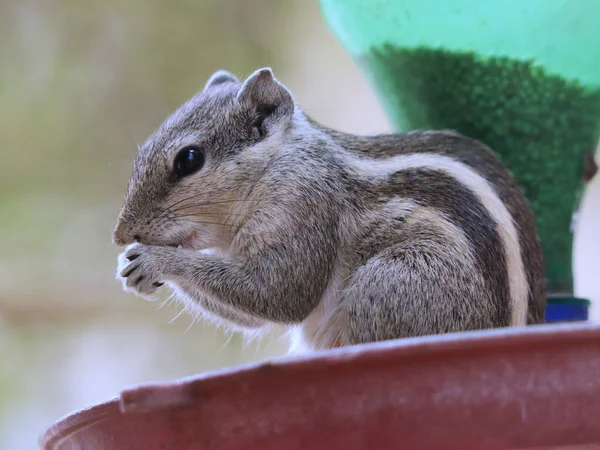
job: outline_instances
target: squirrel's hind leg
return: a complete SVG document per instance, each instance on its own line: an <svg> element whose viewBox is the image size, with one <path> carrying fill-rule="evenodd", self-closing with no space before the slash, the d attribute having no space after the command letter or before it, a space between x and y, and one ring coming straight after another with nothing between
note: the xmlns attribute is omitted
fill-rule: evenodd
<svg viewBox="0 0 600 450"><path fill-rule="evenodd" d="M468 258L452 252L434 252L415 245L397 244L377 254L357 269L349 279L340 301L338 313L346 324L344 345L348 345L399 338L487 328L493 327L497 308L486 289L481 277Z"/></svg>

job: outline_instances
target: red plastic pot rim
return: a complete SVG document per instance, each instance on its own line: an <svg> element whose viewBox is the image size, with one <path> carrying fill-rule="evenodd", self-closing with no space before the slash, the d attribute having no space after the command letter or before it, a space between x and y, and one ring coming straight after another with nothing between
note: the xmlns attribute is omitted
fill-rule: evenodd
<svg viewBox="0 0 600 450"><path fill-rule="evenodd" d="M600 326L592 323L567 323L450 334L368 344L319 352L303 356L287 357L210 372L163 383L145 383L125 388L119 397L72 414L56 422L39 438L43 449L82 448L61 446L66 442L77 442L77 436L122 417L139 426L156 419L160 425L170 413L185 418L184 425L192 423L205 434L218 433L211 439L226 439L214 429L223 423L219 417L251 423L262 416L277 430L290 425L274 408L278 401L291 412L303 407L303 414L291 428L298 433L328 424L332 427L338 426L335 407L326 412L318 401L327 402L327 395L347 396L357 388L373 394L364 401L372 400L389 388L391 394L403 377L416 385L403 393L413 410L418 402L427 402L441 394L434 392L436 387L448 382L463 392L465 398L471 398L476 411L487 403L505 401L504 410L526 399L514 398L525 393L539 396L540 388L555 399L539 397L540 405L527 419L543 425L544 420L572 411L580 397L571 401L570 390L579 389L575 394L580 396L581 386L563 386L551 393L548 386L524 386L521 371L533 370L541 382L546 382L551 373L539 372L539 364L528 360L547 361L547 370L557 370L557 364L566 371L577 372L580 381L589 376L590 387L584 398L600 398L600 374L595 369L600 366ZM271 441L264 441L264 436L252 436L253 427L243 429L258 444L244 448L359 448L353 433L361 433L360 427L348 419L348 438L338 434L331 442L347 439L344 447L298 447L303 440L293 435L289 436L296 447L274 432ZM544 436L533 432L529 442L518 429L519 419L513 412L502 419L509 426L499 438L544 447ZM583 424L574 442L569 441L573 436L558 434L561 424L556 427L555 437L564 445L586 442L600 443L600 427ZM460 413L453 404L422 404L423 408L442 418L459 419ZM473 384L463 382L476 371L489 377L489 389L509 390L500 396L499 392L480 393ZM381 432L373 434L389 444L390 426L374 411L377 421L370 425L383 427ZM587 419L582 408L579 420L600 423L600 407L591 402ZM392 426L399 430L404 426L403 437L405 444L419 442L420 437L411 435L411 425L393 422ZM563 362L579 350L584 350L582 362L594 360L587 368ZM465 437L455 441L459 448L509 448L495 446L475 446ZM430 436L422 436L426 441L417 448L436 448ZM393 405L375 404L380 410L397 413ZM237 448L229 444L221 446L200 446L188 448ZM492 426L474 412L472 423L483 420L483 426ZM555 411L551 407L562 398L565 404ZM452 428L442 428L441 433L450 433ZM518 387L513 393L510 388L512 382ZM430 372L433 363L439 373ZM313 399L315 391L324 397ZM480 361L487 361L487 367L481 367ZM460 395L455 401L466 402ZM423 397L423 385L428 390ZM346 407L341 413L350 414ZM366 424L369 417L360 419Z"/></svg>
<svg viewBox="0 0 600 450"><path fill-rule="evenodd" d="M194 393L187 388L195 383L243 378L247 375L267 371L276 371L289 372L309 369L313 365L351 365L355 362L363 363L384 360L390 357L400 358L417 357L433 357L444 354L449 351L471 351L481 348L487 348L496 343L507 347L523 345L523 338L529 338L532 342L550 341L558 345L568 344L572 339L578 340L582 338L581 334L574 336L571 332L588 333L600 336L600 324L587 323L573 324L542 325L456 333L402 339L344 347L296 356L284 356L260 362L254 362L229 368L225 368L178 379L171 382L143 383L124 388L119 397L120 410L124 413L188 407L202 401L201 397L195 398Z"/></svg>

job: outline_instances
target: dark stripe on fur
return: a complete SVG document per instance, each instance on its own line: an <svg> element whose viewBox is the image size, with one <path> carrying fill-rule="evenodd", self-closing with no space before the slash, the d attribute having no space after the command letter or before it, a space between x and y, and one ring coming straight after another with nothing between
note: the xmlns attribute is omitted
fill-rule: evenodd
<svg viewBox="0 0 600 450"><path fill-rule="evenodd" d="M543 323L545 319L546 294L543 261L534 215L527 200L509 172L488 147L478 141L450 131L419 131L403 134L392 134L376 136L355 136L334 131L319 125L312 121L312 125L321 128L335 140L346 148L372 158L385 158L402 154L421 153L437 154L450 156L471 167L493 185L496 192L511 214L518 233L521 253L529 287L528 310L528 324Z"/></svg>
<svg viewBox="0 0 600 450"><path fill-rule="evenodd" d="M474 193L453 177L441 171L421 169L409 169L397 172L390 176L384 191L391 197L397 196L413 199L422 206L435 208L444 214L445 218L464 231L474 253L477 268L483 276L497 315L491 319L496 323L508 326L510 322L510 293L505 253L502 240L498 232L496 223Z"/></svg>

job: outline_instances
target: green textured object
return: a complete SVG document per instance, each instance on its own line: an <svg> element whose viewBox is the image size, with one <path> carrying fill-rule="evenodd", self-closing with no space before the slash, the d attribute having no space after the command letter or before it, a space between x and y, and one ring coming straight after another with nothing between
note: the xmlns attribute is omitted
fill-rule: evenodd
<svg viewBox="0 0 600 450"><path fill-rule="evenodd" d="M531 203L536 216L545 259L548 293L573 294L571 217L578 204L582 186L582 172L586 154L596 147L600 133L600 28L596 19L600 16L600 0L498 0L494 1L466 0L321 0L322 10L331 28L363 70L374 87L389 118L398 131L422 128L453 129L482 141L491 146L512 172Z"/></svg>

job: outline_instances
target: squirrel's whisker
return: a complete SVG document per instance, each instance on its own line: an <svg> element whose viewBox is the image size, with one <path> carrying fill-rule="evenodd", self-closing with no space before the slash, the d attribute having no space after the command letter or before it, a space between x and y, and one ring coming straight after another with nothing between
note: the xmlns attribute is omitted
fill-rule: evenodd
<svg viewBox="0 0 600 450"><path fill-rule="evenodd" d="M185 218L184 221L190 223L198 224L215 225L226 227L235 227L238 225L228 223L216 222L206 221L202 220L198 220L187 218Z"/></svg>
<svg viewBox="0 0 600 450"><path fill-rule="evenodd" d="M164 210L171 212L175 212L179 211L183 209L197 207L209 207L215 205L219 205L235 203L244 202L258 202L262 200L225 200L223 201L209 201L198 203L191 203L183 205L179 205L179 207L174 209L171 207L169 208L163 207ZM179 204L182 202L178 202Z"/></svg>

